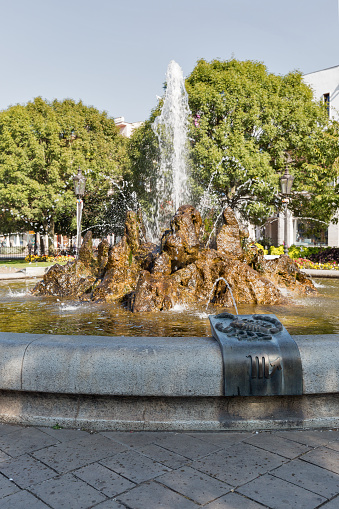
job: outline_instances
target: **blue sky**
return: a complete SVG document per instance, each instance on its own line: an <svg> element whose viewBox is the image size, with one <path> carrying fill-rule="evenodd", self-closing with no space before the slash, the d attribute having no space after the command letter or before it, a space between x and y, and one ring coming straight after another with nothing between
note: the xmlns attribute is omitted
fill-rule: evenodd
<svg viewBox="0 0 339 509"><path fill-rule="evenodd" d="M189 75L199 58L227 60L233 56L241 60L250 59L264 62L272 73L284 74L296 68L306 73L339 64L339 41L338 0L91 0L0 0L0 41L1 53L0 110L12 104L25 103L38 95L49 100L69 98L82 99L84 103L106 111L112 117L123 116L130 122L146 119L157 102L156 95L162 95L162 88L168 63L172 58L182 66L185 75Z"/></svg>

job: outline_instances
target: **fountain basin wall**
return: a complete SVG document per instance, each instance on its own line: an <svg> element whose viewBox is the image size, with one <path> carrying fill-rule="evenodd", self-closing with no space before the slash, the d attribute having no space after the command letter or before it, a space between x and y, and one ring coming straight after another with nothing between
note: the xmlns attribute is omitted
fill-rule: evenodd
<svg viewBox="0 0 339 509"><path fill-rule="evenodd" d="M278 428L339 426L339 335L294 336L301 355L303 378L303 396L239 397L223 397L222 356L217 342L211 338L174 338L79 336L65 336L30 334L0 333L0 421L5 422L52 426L56 424L66 427L81 427L95 429L138 430L180 430L269 429Z"/></svg>

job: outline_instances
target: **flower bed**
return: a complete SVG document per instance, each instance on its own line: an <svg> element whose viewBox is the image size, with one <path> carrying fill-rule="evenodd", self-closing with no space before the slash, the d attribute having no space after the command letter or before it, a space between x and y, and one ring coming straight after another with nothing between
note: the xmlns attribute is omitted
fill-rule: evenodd
<svg viewBox="0 0 339 509"><path fill-rule="evenodd" d="M74 256L68 255L67 256L63 255L54 256L44 255L29 255L25 257L25 261L30 263L33 262L43 262L62 263L67 262L71 260L74 260Z"/></svg>
<svg viewBox="0 0 339 509"><path fill-rule="evenodd" d="M312 262L312 261L305 258L299 258L295 260L299 268L306 269L327 270L339 270L339 266L335 261L333 262L320 263Z"/></svg>

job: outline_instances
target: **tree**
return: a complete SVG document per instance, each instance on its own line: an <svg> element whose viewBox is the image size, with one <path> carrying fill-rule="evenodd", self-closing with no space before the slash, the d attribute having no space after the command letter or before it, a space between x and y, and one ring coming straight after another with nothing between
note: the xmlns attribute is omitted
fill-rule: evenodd
<svg viewBox="0 0 339 509"><path fill-rule="evenodd" d="M202 196L205 190L209 188L219 206L227 205L240 212L244 219L255 224L262 224L281 204L279 197L279 178L287 165L295 178L290 206L296 216L310 216L328 222L339 206L339 200L337 179L338 171L337 159L339 155L338 134L338 124L329 122L324 107L314 101L311 89L303 82L301 73L297 71L291 72L284 76L271 75L262 63L247 61L241 62L233 59L225 62L215 60L209 63L201 59L185 82L193 118L191 128L192 183L196 199Z"/></svg>
<svg viewBox="0 0 339 509"><path fill-rule="evenodd" d="M129 168L126 176L133 188L144 211L148 211L152 198L151 196L156 188L157 173L159 168L160 160L160 153L158 140L152 129L152 125L155 119L161 112L162 101L156 109L152 111L150 119L146 121L137 129L133 133L128 143L129 163Z"/></svg>
<svg viewBox="0 0 339 509"><path fill-rule="evenodd" d="M25 105L17 105L0 112L0 220L3 233L30 229L39 230L52 235L55 229L63 233L69 233L76 229L75 218L75 200L72 177L76 174L79 165L87 178L83 221L84 227L97 222L96 214L100 211L100 204L106 202L112 179L119 180L126 164L126 140L120 134L113 120L104 112L100 112L93 107L87 107L81 101L77 102L70 100L48 102L39 97Z"/></svg>

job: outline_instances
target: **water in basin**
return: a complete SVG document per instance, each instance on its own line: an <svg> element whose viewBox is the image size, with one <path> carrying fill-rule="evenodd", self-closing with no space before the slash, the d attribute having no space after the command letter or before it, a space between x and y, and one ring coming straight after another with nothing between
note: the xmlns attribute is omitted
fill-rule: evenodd
<svg viewBox="0 0 339 509"><path fill-rule="evenodd" d="M32 280L20 281L0 281L0 332L6 332L63 334L86 335L139 336L189 336L202 337L211 335L207 314L216 314L222 310L210 304L206 314L206 305L193 309L175 308L169 311L153 313L130 313L117 304L100 303L102 304L84 303L57 297L38 297L30 295L30 290L37 282ZM274 313L291 334L326 334L339 333L339 279L317 279L316 283L320 294L316 297L308 297L301 299L294 299L289 306L273 306L239 305L239 314L260 313ZM227 308L234 313L234 309Z"/></svg>

